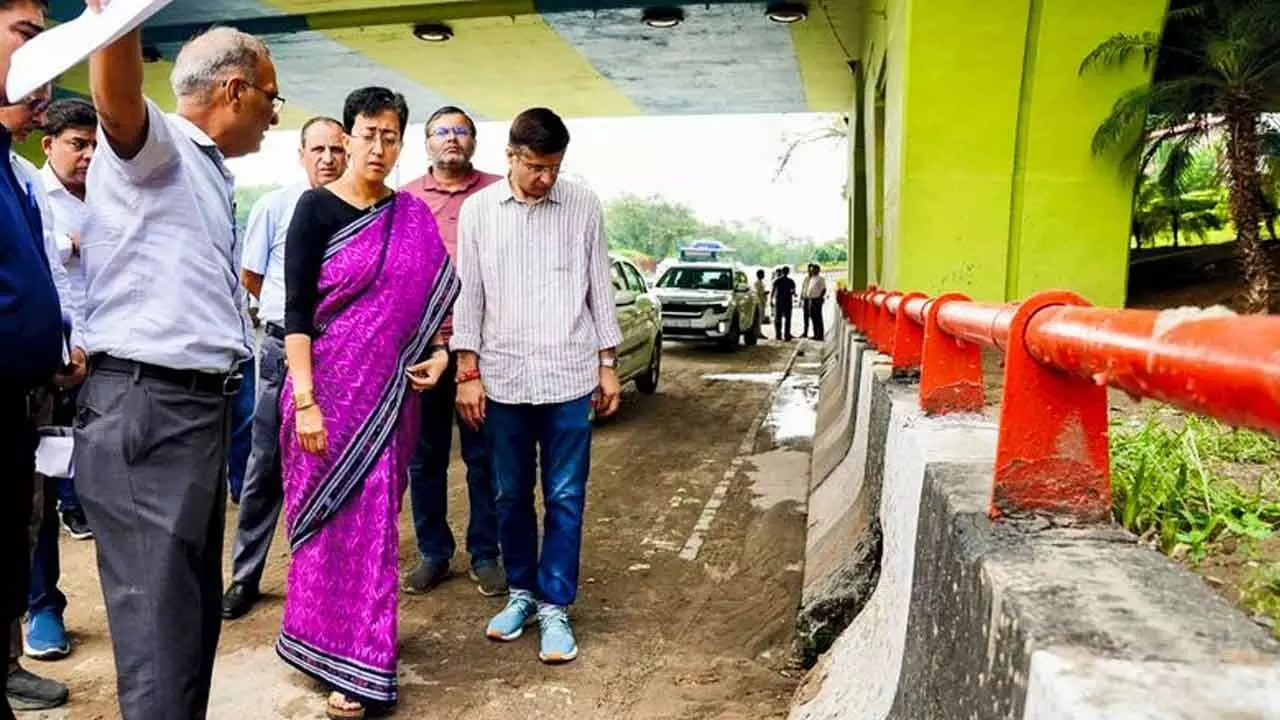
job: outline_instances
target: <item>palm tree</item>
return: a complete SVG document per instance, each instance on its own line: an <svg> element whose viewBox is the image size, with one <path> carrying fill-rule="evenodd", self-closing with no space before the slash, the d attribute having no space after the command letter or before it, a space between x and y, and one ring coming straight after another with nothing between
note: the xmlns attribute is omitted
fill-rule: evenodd
<svg viewBox="0 0 1280 720"><path fill-rule="evenodd" d="M1217 157L1213 149L1206 146L1193 147L1182 142L1161 145L1151 158L1156 170L1139 176L1140 187L1135 195L1131 233L1140 248L1153 241L1166 230L1171 233L1174 246L1178 246L1181 238L1189 236L1203 239L1209 231L1221 228L1224 224L1217 210L1219 203Z"/></svg>
<svg viewBox="0 0 1280 720"><path fill-rule="evenodd" d="M1219 117L1226 134L1226 168L1230 214L1240 245L1246 283L1245 307L1251 311L1265 311L1269 306L1272 284L1270 262L1260 242L1261 203L1262 111L1280 105L1280 3L1275 0L1204 0L1172 9L1166 20L1164 45L1157 33L1117 34L1103 42L1082 61L1080 73L1096 67L1122 64L1139 52L1148 68L1157 57L1173 71L1159 72L1151 84L1124 91L1094 135L1093 150L1096 154L1116 146L1129 145L1128 162L1148 137L1154 145L1169 143L1188 145L1200 142ZM1147 130L1154 124L1159 131L1153 136L1139 132L1147 119ZM1154 150L1146 149L1143 165Z"/></svg>

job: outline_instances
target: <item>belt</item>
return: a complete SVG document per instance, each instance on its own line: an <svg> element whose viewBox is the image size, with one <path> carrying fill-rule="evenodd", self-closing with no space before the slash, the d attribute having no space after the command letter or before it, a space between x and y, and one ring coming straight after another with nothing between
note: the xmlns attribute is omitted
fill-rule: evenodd
<svg viewBox="0 0 1280 720"><path fill-rule="evenodd" d="M90 362L92 369L132 375L136 378L148 378L179 386L193 392L229 396L237 395L243 383L243 374L236 372L221 374L190 370L179 370L141 362L117 358L102 353L93 356Z"/></svg>
<svg viewBox="0 0 1280 720"><path fill-rule="evenodd" d="M274 323L268 322L265 325L265 333L274 338L283 341L285 337L286 333L283 327Z"/></svg>

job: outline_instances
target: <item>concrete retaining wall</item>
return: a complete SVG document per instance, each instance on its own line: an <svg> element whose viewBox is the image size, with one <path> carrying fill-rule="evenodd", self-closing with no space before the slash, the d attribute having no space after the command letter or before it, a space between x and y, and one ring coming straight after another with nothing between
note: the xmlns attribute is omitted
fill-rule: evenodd
<svg viewBox="0 0 1280 720"><path fill-rule="evenodd" d="M915 385L889 378L888 360L854 340L849 355L854 427L849 450L824 480L815 475L811 490L804 597L799 624L802 647L815 656L832 639L798 693L792 719L938 720L998 718L1063 719L1280 718L1280 645L1207 588L1201 580L1116 528L1070 529L1035 520L991 522L986 518L997 428L983 416L928 418L919 413Z"/></svg>

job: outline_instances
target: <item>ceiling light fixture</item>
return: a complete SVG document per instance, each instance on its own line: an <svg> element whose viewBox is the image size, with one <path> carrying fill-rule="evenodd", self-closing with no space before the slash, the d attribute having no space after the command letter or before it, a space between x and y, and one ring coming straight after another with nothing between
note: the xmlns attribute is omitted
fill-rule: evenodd
<svg viewBox="0 0 1280 720"><path fill-rule="evenodd" d="M677 7L650 7L643 10L642 21L650 27L664 29L674 27L682 23L685 18L684 10Z"/></svg>
<svg viewBox="0 0 1280 720"><path fill-rule="evenodd" d="M421 41L435 43L447 41L453 37L453 31L449 26L442 23L424 23L413 26L413 35Z"/></svg>
<svg viewBox="0 0 1280 720"><path fill-rule="evenodd" d="M784 24L789 24L804 21L807 17L807 8L805 4L797 2L782 1L771 3L766 9L766 16L773 22Z"/></svg>

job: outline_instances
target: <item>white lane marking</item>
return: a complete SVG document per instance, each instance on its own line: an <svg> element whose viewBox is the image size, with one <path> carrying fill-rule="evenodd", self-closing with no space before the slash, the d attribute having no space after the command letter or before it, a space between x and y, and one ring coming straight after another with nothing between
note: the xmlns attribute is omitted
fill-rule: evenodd
<svg viewBox="0 0 1280 720"><path fill-rule="evenodd" d="M697 522L679 554L679 558L689 561L696 560L706 536L724 502L733 480L738 474L746 458L753 452L756 438L776 398L778 391L786 377L790 374L802 346L798 345L783 371L778 373L772 389L739 445L737 457L732 461L706 502Z"/></svg>

